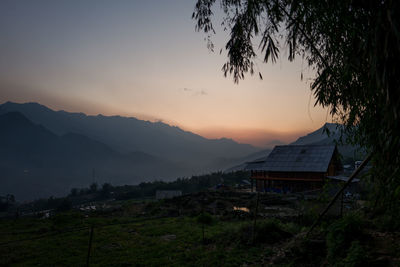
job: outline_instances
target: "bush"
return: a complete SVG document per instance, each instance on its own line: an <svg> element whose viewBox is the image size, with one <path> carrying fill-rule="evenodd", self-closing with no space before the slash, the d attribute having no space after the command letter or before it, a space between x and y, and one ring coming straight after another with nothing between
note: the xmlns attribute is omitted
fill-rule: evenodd
<svg viewBox="0 0 400 267"><path fill-rule="evenodd" d="M278 220L270 219L271 220L262 221L258 222L256 226L254 240L254 244L273 244L286 239L293 237L291 233L285 230L285 226L281 224ZM253 243L253 223L243 223L240 227L227 229L222 233L215 238L221 242L235 243L243 245L248 245Z"/></svg>
<svg viewBox="0 0 400 267"><path fill-rule="evenodd" d="M400 229L400 215L399 213L395 214L381 213L382 214L377 214L379 215L374 221L375 225L382 231L399 231Z"/></svg>
<svg viewBox="0 0 400 267"><path fill-rule="evenodd" d="M284 255L277 258L274 262L277 266L323 266L326 256L326 248L325 244L322 240L314 239L313 240L300 238L301 239L294 239L288 247Z"/></svg>
<svg viewBox="0 0 400 267"><path fill-rule="evenodd" d="M320 202L302 201L300 204L300 208L303 212L298 217L296 222L301 225L304 226L310 226L315 222L319 215L320 206Z"/></svg>
<svg viewBox="0 0 400 267"><path fill-rule="evenodd" d="M65 198L64 199L63 198L57 207L56 206L56 211L59 212L64 212L70 210L72 207L72 202Z"/></svg>
<svg viewBox="0 0 400 267"><path fill-rule="evenodd" d="M327 244L328 260L332 262L337 262L342 258L346 257L347 254L350 253L350 249L353 249L352 253L349 257L356 253L356 243L353 242L359 240L363 237L362 226L363 228L362 220L360 216L356 214L349 214L344 217L334 222L328 229L326 240Z"/></svg>
<svg viewBox="0 0 400 267"><path fill-rule="evenodd" d="M84 218L82 213L71 211L72 212L67 212L56 214L55 216L51 217L52 227L59 228L69 227L74 226L81 223L82 219Z"/></svg>
<svg viewBox="0 0 400 267"><path fill-rule="evenodd" d="M161 201L154 201L148 202L145 206L145 210L148 214L153 215L160 215L162 212L161 205L164 203L163 200L159 200Z"/></svg>
<svg viewBox="0 0 400 267"><path fill-rule="evenodd" d="M255 234L255 243L263 243L272 244L288 238L292 237L292 234L286 231L283 226L279 221L275 220L270 220L262 222L261 222L256 225Z"/></svg>
<svg viewBox="0 0 400 267"><path fill-rule="evenodd" d="M363 266L365 261L365 252L359 241L353 241L347 253L347 255L345 259L343 261L343 266L354 267L359 266Z"/></svg>
<svg viewBox="0 0 400 267"><path fill-rule="evenodd" d="M209 225L212 224L213 220L213 217L208 213L206 212L204 212L197 216L197 219L196 219L199 224Z"/></svg>

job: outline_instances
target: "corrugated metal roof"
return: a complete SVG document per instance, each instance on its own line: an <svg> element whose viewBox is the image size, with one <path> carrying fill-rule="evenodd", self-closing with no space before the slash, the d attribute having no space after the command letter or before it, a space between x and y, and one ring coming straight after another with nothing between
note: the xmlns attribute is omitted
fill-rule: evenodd
<svg viewBox="0 0 400 267"><path fill-rule="evenodd" d="M257 161L249 162L245 163L248 165L245 166L245 170L258 170L262 167L265 162L265 160L262 161L258 160Z"/></svg>
<svg viewBox="0 0 400 267"><path fill-rule="evenodd" d="M349 177L345 176L326 176L326 178L327 178L335 180L339 180L345 182L347 182L349 179ZM354 182L358 182L361 180L356 178L352 180L353 184Z"/></svg>
<svg viewBox="0 0 400 267"><path fill-rule="evenodd" d="M245 169L249 170L267 171L286 172L326 172L335 150L335 145L287 145L285 146L276 146L264 161L249 162Z"/></svg>

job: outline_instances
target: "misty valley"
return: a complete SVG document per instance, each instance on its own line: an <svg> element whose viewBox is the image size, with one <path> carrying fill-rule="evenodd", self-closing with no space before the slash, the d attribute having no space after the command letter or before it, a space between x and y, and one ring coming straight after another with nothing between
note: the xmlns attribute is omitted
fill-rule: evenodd
<svg viewBox="0 0 400 267"><path fill-rule="evenodd" d="M269 154L270 149L261 149L250 145L240 144L230 139L207 139L200 136L160 122L152 122L117 116L88 116L82 113L70 113L63 111L54 111L42 105L35 103L20 104L8 102L0 105L0 169L2 176L0 183L0 195L12 194L21 201L53 196L62 196L68 194L72 188L84 187L92 183L110 183L114 185L132 185L156 180L165 181L218 171L230 172L243 169L243 163L265 157ZM327 135L322 128L295 141L293 145L318 144L333 144L339 134ZM350 158L354 157L354 147L343 145L339 147L341 153ZM332 133L336 131L336 124L326 124Z"/></svg>

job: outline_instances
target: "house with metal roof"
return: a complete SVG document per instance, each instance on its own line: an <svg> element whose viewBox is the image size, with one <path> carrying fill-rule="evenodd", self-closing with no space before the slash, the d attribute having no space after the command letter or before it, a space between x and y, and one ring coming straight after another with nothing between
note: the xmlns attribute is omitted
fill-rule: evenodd
<svg viewBox="0 0 400 267"><path fill-rule="evenodd" d="M336 176L341 169L341 165L338 152L335 145L286 145L284 146L276 146L270 154L266 158L247 163L245 169L251 171L251 181L256 183L256 187L257 191L294 192L299 192L319 189L322 188L327 176Z"/></svg>

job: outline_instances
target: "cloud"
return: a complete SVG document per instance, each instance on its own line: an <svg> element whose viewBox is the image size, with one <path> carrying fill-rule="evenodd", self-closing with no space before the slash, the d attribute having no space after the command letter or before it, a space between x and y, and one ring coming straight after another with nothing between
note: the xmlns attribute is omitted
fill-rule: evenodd
<svg viewBox="0 0 400 267"><path fill-rule="evenodd" d="M185 87L182 89L180 89L184 92L188 93L190 92L192 96L203 96L208 95L207 91L206 91L203 89L194 89Z"/></svg>
<svg viewBox="0 0 400 267"><path fill-rule="evenodd" d="M196 91L195 94L196 95L207 95L208 93L204 90L198 90L200 91Z"/></svg>

